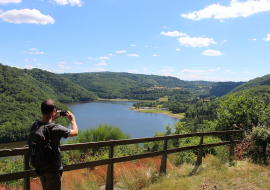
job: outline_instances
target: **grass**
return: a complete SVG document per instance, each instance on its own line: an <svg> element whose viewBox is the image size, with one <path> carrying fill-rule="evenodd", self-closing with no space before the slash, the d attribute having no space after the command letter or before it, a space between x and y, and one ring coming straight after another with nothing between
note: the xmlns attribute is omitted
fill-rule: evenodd
<svg viewBox="0 0 270 190"><path fill-rule="evenodd" d="M193 172L195 166L186 163L178 167L172 165L169 158L167 163L168 167L166 175L159 175L159 170L161 159L160 157L149 158L128 162L118 163L114 165L114 185L122 189L135 190L139 189L148 190L158 190L175 189L179 190L206 189L221 189L225 190L234 189L255 189L261 190L270 189L270 183L269 179L270 175L270 166L264 166L256 165L246 161L236 161L236 165L230 168L228 163L224 163L219 159L212 155L207 155L203 160L202 164L196 172ZM101 186L105 185L106 182L107 166L99 166L92 169L84 169L66 172L63 173L63 190L74 190L78 189L83 190L96 190ZM41 184L39 179L31 179L31 190L41 189ZM23 189L21 186L17 189ZM4 189L3 185L0 189Z"/></svg>
<svg viewBox="0 0 270 190"><path fill-rule="evenodd" d="M173 117L181 119L185 116L185 113L180 113L176 114L172 113L172 111L165 110L151 109L132 109L133 111L137 111L145 113L159 113L167 115Z"/></svg>
<svg viewBox="0 0 270 190"><path fill-rule="evenodd" d="M168 101L168 97L162 97L164 98L159 98L159 102L166 101Z"/></svg>
<svg viewBox="0 0 270 190"><path fill-rule="evenodd" d="M269 179L270 175L270 167L256 165L246 161L237 161L235 167L231 167L227 164L222 163L218 158L211 155L207 155L202 164L196 173L192 173L194 166L189 164L184 164L179 167L174 167L168 172L166 176L162 176L155 182L144 188L145 189L150 190L179 189L179 190L198 189L270 189L270 183Z"/></svg>
<svg viewBox="0 0 270 190"><path fill-rule="evenodd" d="M99 98L98 101L130 101L134 102L132 101L143 102L152 102L152 100L142 100L128 99L105 99Z"/></svg>

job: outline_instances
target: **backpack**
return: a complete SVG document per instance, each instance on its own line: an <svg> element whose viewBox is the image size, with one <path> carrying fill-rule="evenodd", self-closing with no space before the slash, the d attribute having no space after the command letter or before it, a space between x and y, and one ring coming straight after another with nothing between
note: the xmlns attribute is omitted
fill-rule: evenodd
<svg viewBox="0 0 270 190"><path fill-rule="evenodd" d="M52 160L53 155L52 148L50 144L51 142L50 138L50 134L51 130L56 124L52 123L45 125L43 125L38 121L35 122L31 124L31 129L28 141L29 149L29 155L30 163L35 169L37 173L37 174L41 175L40 173L40 169L41 167L43 171L44 170L49 167Z"/></svg>

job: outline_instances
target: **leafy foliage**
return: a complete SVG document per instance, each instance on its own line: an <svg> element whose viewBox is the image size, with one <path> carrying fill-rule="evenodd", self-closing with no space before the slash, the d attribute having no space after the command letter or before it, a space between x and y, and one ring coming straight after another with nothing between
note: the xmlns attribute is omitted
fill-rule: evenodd
<svg viewBox="0 0 270 190"><path fill-rule="evenodd" d="M30 129L30 125L33 121L41 119L40 105L43 100L51 98L47 93L40 88L35 85L25 78L20 75L21 69L13 68L0 64L0 115L1 113L0 122L0 143L27 140L29 133ZM68 127L68 118L61 118L57 120L57 124L58 123ZM69 108L59 102L57 102L58 107L57 108L61 110L69 110Z"/></svg>
<svg viewBox="0 0 270 190"><path fill-rule="evenodd" d="M266 75L262 77L259 77L249 81L248 82L241 85L232 90L230 93L234 93L240 91L250 90L252 88L256 88L262 86L268 86L269 88L270 84L270 74Z"/></svg>
<svg viewBox="0 0 270 190"><path fill-rule="evenodd" d="M210 87L208 83L212 82L208 82L206 86L201 87L196 84L198 83L192 84L194 83L188 81L184 81L174 77L166 76L147 75L139 74L124 73L104 72L97 72L93 73L63 74L61 76L68 79L73 82L80 85L88 90L97 94L101 98L105 98L109 99L114 98L119 98L134 99L143 100L147 99L152 100L155 98L145 95L152 92L147 92L148 87L160 87L173 88L178 87L182 89L190 92L195 95L201 95L199 94L210 95L209 92ZM141 97L135 94L141 94Z"/></svg>
<svg viewBox="0 0 270 190"><path fill-rule="evenodd" d="M261 95L256 95L250 91L245 91L242 95L236 96L232 94L228 99L223 102L221 102L220 106L217 110L217 115L216 126L217 130L230 130L234 129L233 125L235 125L244 129L251 131L253 127L266 125L269 126L270 122L270 99L269 94L266 94L265 97L261 97Z"/></svg>

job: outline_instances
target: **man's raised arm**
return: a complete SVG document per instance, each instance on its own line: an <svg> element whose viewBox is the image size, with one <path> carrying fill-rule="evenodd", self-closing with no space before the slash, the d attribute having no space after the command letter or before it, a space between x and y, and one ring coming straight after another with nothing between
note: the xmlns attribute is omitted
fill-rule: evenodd
<svg viewBox="0 0 270 190"><path fill-rule="evenodd" d="M69 111L68 110L66 114L67 116L67 117L71 123L72 127L70 133L68 137L70 137L77 136L78 134L78 128L75 120L75 116Z"/></svg>

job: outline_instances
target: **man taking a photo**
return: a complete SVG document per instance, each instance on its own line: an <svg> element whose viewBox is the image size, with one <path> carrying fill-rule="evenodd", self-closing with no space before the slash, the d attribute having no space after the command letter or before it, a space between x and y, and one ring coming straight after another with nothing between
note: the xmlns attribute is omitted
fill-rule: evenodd
<svg viewBox="0 0 270 190"><path fill-rule="evenodd" d="M37 129L41 126L44 126L50 128L50 144L51 148L52 156L49 162L43 165L38 168L37 172L40 176L40 179L42 184L43 190L60 190L61 188L63 168L61 159L60 148L60 141L62 137L66 138L76 136L78 135L78 128L74 116L71 112L67 111L66 114L67 117L71 123L72 127L71 129L67 129L66 127L52 123L54 121L63 116L57 116L58 113L62 111L56 110L56 102L50 99L42 101L41 107L42 117L40 121L33 122L31 125L31 133L33 129Z"/></svg>

